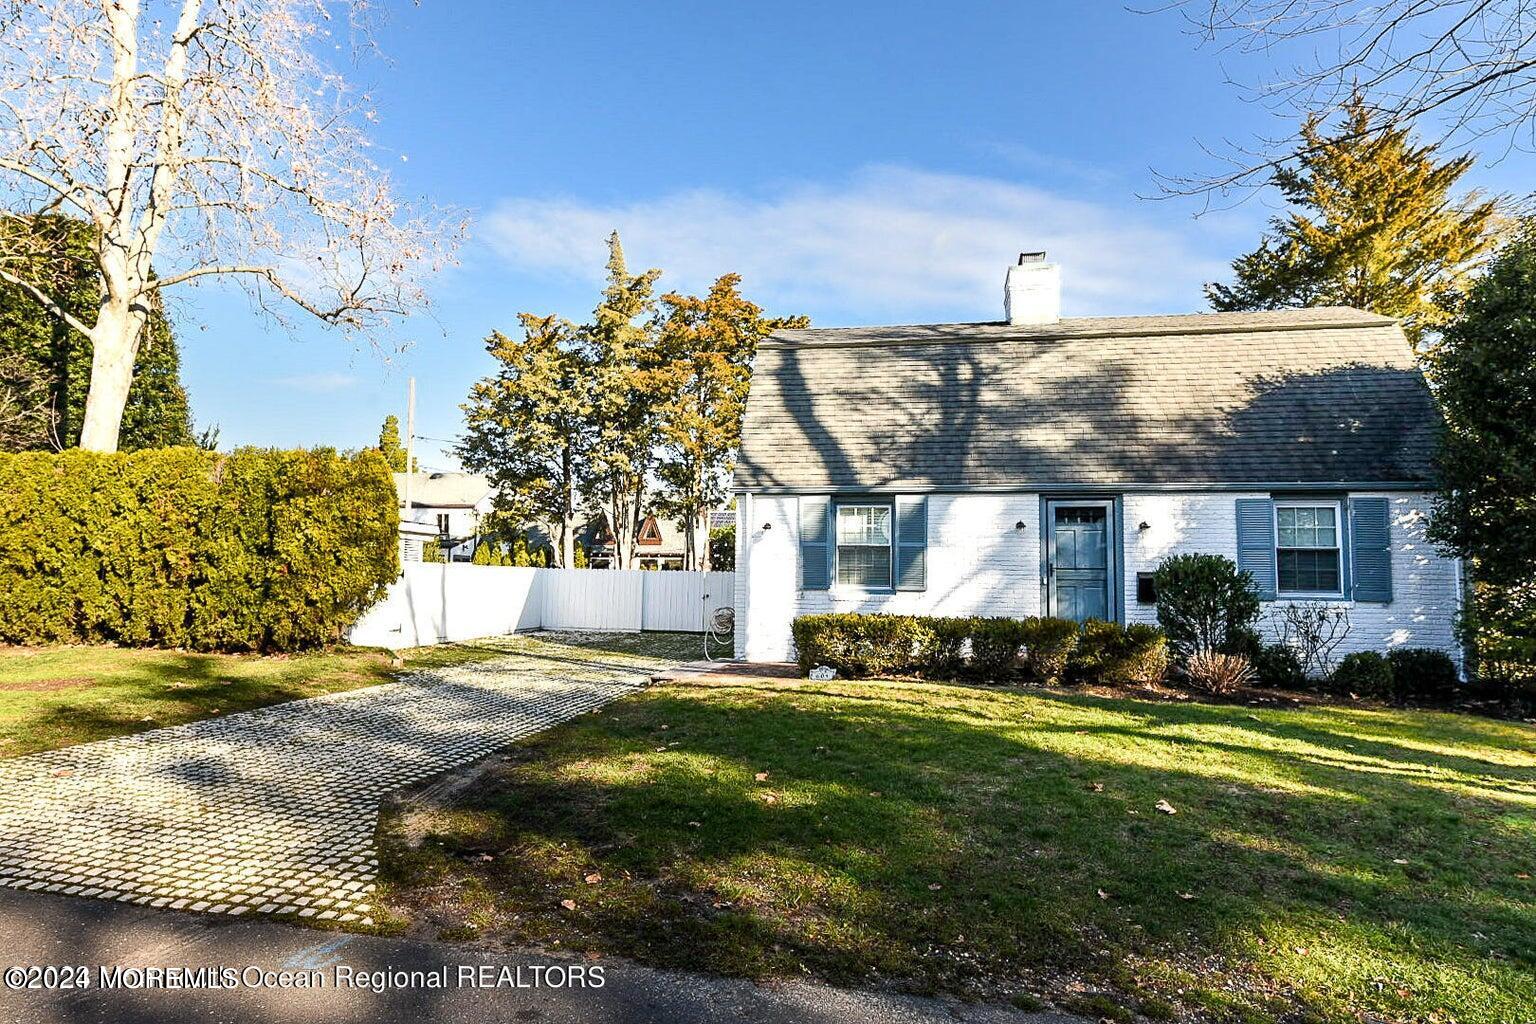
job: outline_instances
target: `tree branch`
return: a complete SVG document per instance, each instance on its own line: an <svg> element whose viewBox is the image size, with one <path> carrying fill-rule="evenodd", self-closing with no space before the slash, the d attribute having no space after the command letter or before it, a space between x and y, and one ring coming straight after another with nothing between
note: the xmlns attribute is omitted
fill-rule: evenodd
<svg viewBox="0 0 1536 1024"><path fill-rule="evenodd" d="M39 287L3 269L0 269L0 279L21 289L39 303L53 315L69 326L89 338L92 329L74 316Z"/></svg>

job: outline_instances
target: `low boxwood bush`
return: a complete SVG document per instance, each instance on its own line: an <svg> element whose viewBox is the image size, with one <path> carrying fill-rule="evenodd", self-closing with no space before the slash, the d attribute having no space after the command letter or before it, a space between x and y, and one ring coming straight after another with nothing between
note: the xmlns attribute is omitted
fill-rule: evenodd
<svg viewBox="0 0 1536 1024"><path fill-rule="evenodd" d="M932 617L921 620L927 632L923 639L925 647L921 657L920 670L927 676L937 679L955 679L964 672L971 634L974 620L968 617Z"/></svg>
<svg viewBox="0 0 1536 1024"><path fill-rule="evenodd" d="M973 621L970 637L971 654L969 668L972 674L984 680L1002 681L1015 677L1020 669L1020 657L1025 638L1024 622L1010 618L978 618Z"/></svg>
<svg viewBox="0 0 1536 1024"><path fill-rule="evenodd" d="M1329 678L1329 689L1338 694L1371 697L1385 697L1391 695L1393 688L1393 670L1391 662L1384 656L1374 651L1353 652L1345 656Z"/></svg>
<svg viewBox="0 0 1536 1024"><path fill-rule="evenodd" d="M1113 622L1091 619L1082 625L1080 640L1068 661L1067 676L1073 682L1095 682L1114 685L1154 683L1161 680L1166 673L1169 661L1166 638L1159 628L1144 624L1125 626Z"/></svg>
<svg viewBox="0 0 1536 1024"><path fill-rule="evenodd" d="M289 451L244 449L222 455L190 447L109 454L78 451L0 455L0 642L27 644L91 642L228 651L288 651L338 642L398 574L396 497L388 466L377 450L346 457L328 449Z"/></svg>
<svg viewBox="0 0 1536 1024"><path fill-rule="evenodd" d="M1126 627L1100 620L1081 628L1074 622L1057 618L941 617L841 613L801 616L792 625L799 666L803 672L824 664L851 678L885 675L920 675L933 679L973 678L984 681L1007 682L1025 675L1041 683L1059 682L1065 676L1083 682L1127 683L1160 680L1168 665L1167 645L1159 628L1143 624Z"/></svg>
<svg viewBox="0 0 1536 1024"><path fill-rule="evenodd" d="M928 645L929 634L916 617L903 615L836 613L798 617L791 625L800 667L803 672L820 665L832 666L842 675L855 678L908 673L915 669Z"/></svg>
<svg viewBox="0 0 1536 1024"><path fill-rule="evenodd" d="M1300 655L1285 643L1260 644L1249 660L1254 670L1256 685L1278 689L1303 689L1308 682Z"/></svg>
<svg viewBox="0 0 1536 1024"><path fill-rule="evenodd" d="M1070 658L1081 640L1081 632L1077 623L1071 620L1053 617L1033 617L1022 621L1025 665L1032 679L1044 683L1056 683L1064 678Z"/></svg>

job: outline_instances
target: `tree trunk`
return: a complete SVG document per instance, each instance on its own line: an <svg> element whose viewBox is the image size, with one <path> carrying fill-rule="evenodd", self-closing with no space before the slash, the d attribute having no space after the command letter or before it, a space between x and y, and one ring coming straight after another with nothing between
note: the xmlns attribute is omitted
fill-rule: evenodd
<svg viewBox="0 0 1536 1024"><path fill-rule="evenodd" d="M122 420L132 380L144 315L122 304L110 301L103 305L98 319L90 334L92 349L92 367L79 444L80 449L103 452L117 451Z"/></svg>
<svg viewBox="0 0 1536 1024"><path fill-rule="evenodd" d="M575 489L573 455L568 444L562 454L562 468L564 475L564 494L562 504L561 557L561 568L574 568L575 530Z"/></svg>
<svg viewBox="0 0 1536 1024"><path fill-rule="evenodd" d="M631 542L628 551L628 562L625 568L634 568L637 558L635 540L638 536L644 519L643 509L645 488L644 476L640 475L636 477L633 495L629 511L629 521L626 527Z"/></svg>

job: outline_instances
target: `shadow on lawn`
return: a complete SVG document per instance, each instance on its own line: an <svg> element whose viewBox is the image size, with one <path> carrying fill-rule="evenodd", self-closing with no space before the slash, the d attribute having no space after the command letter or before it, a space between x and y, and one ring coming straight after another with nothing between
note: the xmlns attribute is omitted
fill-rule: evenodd
<svg viewBox="0 0 1536 1024"><path fill-rule="evenodd" d="M1536 770L1355 735L1368 727L1351 715L1331 729L1300 713L1269 713L1254 723L1238 708L1156 704L1059 694L1025 705L1017 695L959 690L952 705L851 685L843 690L720 685L698 698L653 695L534 741L461 808L461 831L445 827L444 847L394 853L385 874L405 893L411 883L465 873L509 940L600 950L658 965L754 975L810 971L835 982L868 983L875 974L919 990L962 991L1052 968L1123 980L1125 954L1162 957L1174 949L1251 961L1257 940L1298 928L1369 969L1383 959L1422 999L1456 1001L1446 973L1512 988L1536 963L1536 904L1518 873L1531 868ZM1433 743L1469 742L1478 727L1436 723L1452 734ZM451 855L498 851L495 862L450 864ZM1165 798L1179 813L1155 811Z"/></svg>

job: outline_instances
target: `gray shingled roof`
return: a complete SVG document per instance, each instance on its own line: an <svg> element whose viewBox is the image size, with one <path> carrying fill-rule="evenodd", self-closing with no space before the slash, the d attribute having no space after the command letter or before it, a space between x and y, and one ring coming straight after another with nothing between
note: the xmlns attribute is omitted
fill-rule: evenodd
<svg viewBox="0 0 1536 1024"><path fill-rule="evenodd" d="M1400 328L1389 318L1340 307L1231 314L1072 318L1050 325L1018 327L1004 323L786 330L764 341L756 358L734 485L741 490L917 489L1268 483L1414 483L1430 481L1439 414Z"/></svg>
<svg viewBox="0 0 1536 1024"><path fill-rule="evenodd" d="M412 475L412 504L417 507L462 508L472 507L494 493L495 489L484 474L457 472L417 473ZM406 473L392 473L398 495L403 501Z"/></svg>

